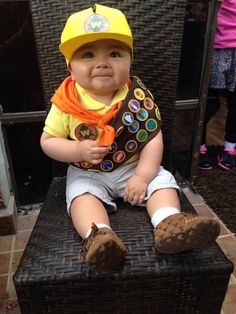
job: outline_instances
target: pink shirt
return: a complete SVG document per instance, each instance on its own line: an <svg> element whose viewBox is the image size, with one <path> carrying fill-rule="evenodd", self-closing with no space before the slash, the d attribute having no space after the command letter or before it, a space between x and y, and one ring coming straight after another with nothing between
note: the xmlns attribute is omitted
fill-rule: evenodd
<svg viewBox="0 0 236 314"><path fill-rule="evenodd" d="M215 41L214 48L236 48L236 0L224 0L219 10L217 17L217 26L215 36Z"/></svg>

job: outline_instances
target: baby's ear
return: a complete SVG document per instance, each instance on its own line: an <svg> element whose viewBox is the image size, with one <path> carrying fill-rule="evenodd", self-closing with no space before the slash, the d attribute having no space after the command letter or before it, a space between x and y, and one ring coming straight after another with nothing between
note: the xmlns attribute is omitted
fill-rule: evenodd
<svg viewBox="0 0 236 314"><path fill-rule="evenodd" d="M72 80L75 80L75 78L72 72L71 65L69 61L67 67L67 68L71 75Z"/></svg>

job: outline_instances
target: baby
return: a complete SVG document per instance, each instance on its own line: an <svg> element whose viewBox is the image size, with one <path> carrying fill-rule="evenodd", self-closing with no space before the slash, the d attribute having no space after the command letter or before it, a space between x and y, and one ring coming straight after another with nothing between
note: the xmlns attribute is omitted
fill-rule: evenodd
<svg viewBox="0 0 236 314"><path fill-rule="evenodd" d="M178 193L179 188L173 176L161 166L163 147L160 113L151 93L138 77L130 77L130 69L133 58L133 37L127 21L123 13L116 9L96 4L95 6L71 15L68 20L62 33L60 50L65 57L71 75L65 79L52 98L52 105L46 120L41 140L41 147L47 155L56 160L68 163L66 197L68 210L75 228L84 241L84 247L79 257L93 270L108 270L117 267L124 259L127 252L126 246L111 228L107 208L116 209L115 199L120 197L134 205L145 205L154 228L154 239L156 250L165 253L175 253L196 248L202 248L213 242L219 234L219 224L211 218L181 214Z"/></svg>

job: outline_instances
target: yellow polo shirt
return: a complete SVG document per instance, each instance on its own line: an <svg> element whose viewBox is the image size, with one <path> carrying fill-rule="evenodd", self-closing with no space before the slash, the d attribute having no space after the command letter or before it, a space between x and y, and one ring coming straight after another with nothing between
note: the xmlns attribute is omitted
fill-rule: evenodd
<svg viewBox="0 0 236 314"><path fill-rule="evenodd" d="M75 135L75 129L82 123L86 123L86 121L83 121L76 117L71 114L65 113L60 110L56 105L52 104L51 108L48 114L45 122L44 131L52 136L66 138L70 138L75 140L77 139ZM117 91L112 100L110 106L104 104L96 100L90 96L88 94L83 88L76 83L76 88L78 92L80 99L81 104L87 108L95 111L100 114L103 114L110 110L111 106L125 99L129 89L127 84ZM102 130L97 126L95 126L97 130L98 138Z"/></svg>

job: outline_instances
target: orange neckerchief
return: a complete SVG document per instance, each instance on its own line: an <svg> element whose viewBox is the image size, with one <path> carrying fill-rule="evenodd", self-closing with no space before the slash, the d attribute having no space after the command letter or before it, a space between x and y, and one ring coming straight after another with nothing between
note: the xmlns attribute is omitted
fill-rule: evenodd
<svg viewBox="0 0 236 314"><path fill-rule="evenodd" d="M62 83L56 91L51 100L61 111L71 114L76 117L91 124L95 124L99 126L102 130L99 140L100 144L108 146L114 142L115 134L115 130L112 126L108 125L109 121L115 116L117 112L120 108L123 102L123 101L113 105L109 111L102 115L92 110L86 108L80 104L79 97L77 90L76 91L75 81L72 80L71 76L68 76Z"/></svg>

